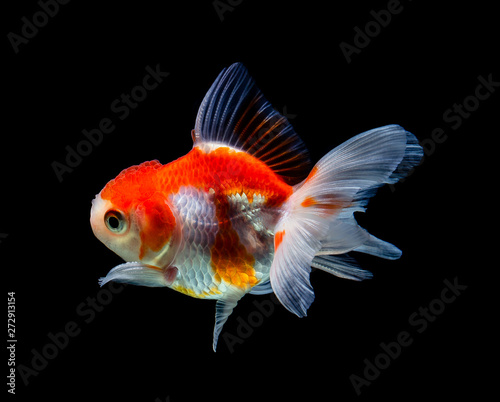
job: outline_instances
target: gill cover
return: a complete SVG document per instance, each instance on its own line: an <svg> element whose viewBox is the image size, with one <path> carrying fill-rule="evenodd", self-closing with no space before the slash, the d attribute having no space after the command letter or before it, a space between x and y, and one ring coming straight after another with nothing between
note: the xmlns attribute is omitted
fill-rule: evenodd
<svg viewBox="0 0 500 402"><path fill-rule="evenodd" d="M170 204L164 195L158 192L129 208L128 219L131 223L130 230L124 234L125 240L114 234L111 241L106 242L111 249L128 261L115 267L103 278L98 281L101 286L110 281L125 283L143 286L156 287L168 286L176 279L178 271L173 263L181 242L180 228ZM130 246L127 242L126 237L133 239L139 239L139 246L134 253L130 253ZM109 210L100 212L105 222L110 213ZM119 241L123 243L117 248Z"/></svg>
<svg viewBox="0 0 500 402"><path fill-rule="evenodd" d="M151 264L162 267L169 265L175 256L175 252L177 248L180 237L179 229L176 224L176 220L170 204L164 196L160 193L155 193L153 196L145 200L136 207L135 213L140 233L141 245L138 258L147 261Z"/></svg>
<svg viewBox="0 0 500 402"><path fill-rule="evenodd" d="M177 277L178 269L171 265L174 259L180 244L180 229L176 223L176 219L169 203L161 193L157 192L151 197L138 204L134 213L138 228L141 242L139 257L140 261L128 262L115 267L103 278L98 281L101 286L110 281L118 282L151 287L161 287L171 285Z"/></svg>

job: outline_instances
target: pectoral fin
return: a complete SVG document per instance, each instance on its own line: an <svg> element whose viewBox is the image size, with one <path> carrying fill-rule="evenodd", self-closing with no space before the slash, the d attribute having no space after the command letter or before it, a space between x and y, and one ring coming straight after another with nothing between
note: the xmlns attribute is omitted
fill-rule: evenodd
<svg viewBox="0 0 500 402"><path fill-rule="evenodd" d="M141 263L142 262L128 262L119 265L110 270L106 276L98 280L101 287L108 282L112 281L142 286L155 287L163 287L167 286L173 282L177 275L177 268L173 267L161 268Z"/></svg>

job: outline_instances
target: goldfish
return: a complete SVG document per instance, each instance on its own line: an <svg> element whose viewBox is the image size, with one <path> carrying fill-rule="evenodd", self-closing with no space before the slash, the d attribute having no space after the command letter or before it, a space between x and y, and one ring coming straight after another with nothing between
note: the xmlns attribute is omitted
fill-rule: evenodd
<svg viewBox="0 0 500 402"><path fill-rule="evenodd" d="M398 125L388 125L370 130L355 136L333 149L313 165L305 145L286 118L274 109L241 63L234 63L220 73L206 94L199 108L192 133L193 148L185 155L167 164L152 160L125 169L105 185L92 202L90 221L93 232L100 241L125 261L112 269L99 282L101 286L111 281L151 287L166 287L198 299L215 300L215 321L212 346L215 352L222 328L240 299L247 294L261 295L273 292L283 306L299 317L304 317L315 297L310 278L311 269L315 268L342 278L359 281L371 278L372 274L358 265L351 252L363 253L390 260L398 259L402 253L397 247L372 235L357 224L354 213L365 211L369 200L383 184L395 184L419 163L424 153L416 137Z"/></svg>

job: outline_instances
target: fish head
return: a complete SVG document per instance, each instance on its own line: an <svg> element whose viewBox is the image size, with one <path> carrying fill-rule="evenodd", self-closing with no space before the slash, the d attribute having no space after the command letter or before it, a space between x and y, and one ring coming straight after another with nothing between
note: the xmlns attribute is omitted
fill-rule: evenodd
<svg viewBox="0 0 500 402"><path fill-rule="evenodd" d="M181 243L180 226L173 207L163 192L158 190L157 183L154 179L154 168L158 168L159 162L153 161L124 170L119 176L108 183L92 202L90 222L94 234L104 245L128 262L140 262L145 265L161 269L165 269L172 265Z"/></svg>

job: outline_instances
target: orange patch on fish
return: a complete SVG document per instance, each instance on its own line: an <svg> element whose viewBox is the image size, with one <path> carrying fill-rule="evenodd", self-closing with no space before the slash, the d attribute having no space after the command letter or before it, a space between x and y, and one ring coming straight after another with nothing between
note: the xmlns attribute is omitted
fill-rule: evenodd
<svg viewBox="0 0 500 402"><path fill-rule="evenodd" d="M141 231L141 245L139 259L143 258L149 250L158 251L168 242L175 224L175 218L165 202L170 195L178 193L181 187L191 186L206 192L211 191L217 195L219 226L215 247L215 269L222 277L240 285L255 284L256 279L253 267L253 256L245 254L235 231L230 226L227 196L245 193L251 204L256 193L264 197L267 207L278 207L284 203L293 192L292 187L287 184L262 161L244 152L239 152L228 147L222 146L207 152L199 147L194 147L188 154L169 164L163 165L157 161L150 161L124 170L113 180L108 183L101 193L101 198L112 202L115 207L127 213L142 213L145 230ZM234 245L238 251L234 257L228 259L219 252L230 253L228 238L236 241L239 245ZM237 275L232 273L230 264L237 267Z"/></svg>
<svg viewBox="0 0 500 402"><path fill-rule="evenodd" d="M285 230L283 230L276 233L274 239L274 245L275 251L276 251L282 242L285 234Z"/></svg>
<svg viewBox="0 0 500 402"><path fill-rule="evenodd" d="M317 204L317 202L314 197L310 196L309 196L304 199L304 200L301 204L302 207L308 207L313 206Z"/></svg>
<svg viewBox="0 0 500 402"><path fill-rule="evenodd" d="M324 196L319 200L312 196L306 196L300 205L305 208L314 206L321 210L329 215L335 211L346 207L347 205L343 202L331 196Z"/></svg>
<svg viewBox="0 0 500 402"><path fill-rule="evenodd" d="M160 193L156 193L154 196L140 204L136 210L136 214L139 219L141 244L139 258L142 259L148 249L154 252L158 252L169 242L175 227L176 221L168 205L165 204L165 197Z"/></svg>
<svg viewBox="0 0 500 402"><path fill-rule="evenodd" d="M305 180L305 182L307 182L311 180L316 174L318 170L318 167L316 166L314 166Z"/></svg>
<svg viewBox="0 0 500 402"><path fill-rule="evenodd" d="M226 195L244 192L251 201L254 194L260 194L265 197L269 206L280 206L293 192L292 187L288 185L262 161L244 152L239 152L231 148L223 146L207 152L197 147L193 148L189 153L173 162L163 165L157 161L150 161L124 170L113 180L108 183L101 193L101 197L106 200L110 200L115 206L124 210L129 208L132 200L140 202L152 196L160 187L166 196L177 193L182 186L193 186L208 192L210 189L219 190Z"/></svg>
<svg viewBox="0 0 500 402"><path fill-rule="evenodd" d="M122 170L119 175L108 183L101 192L101 198L104 200L110 200L114 206L126 212L133 202L139 203L151 197L157 190L155 178L160 169L164 166L156 160L153 160Z"/></svg>
<svg viewBox="0 0 500 402"><path fill-rule="evenodd" d="M248 253L246 249L241 242L229 219L229 204L227 199L220 198L216 200L216 212L219 222L219 226L211 252L211 265L214 272L214 279L216 282L223 281L241 289L247 289L256 285L258 281L254 267L255 259L252 254Z"/></svg>

